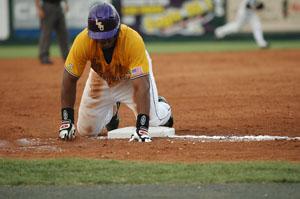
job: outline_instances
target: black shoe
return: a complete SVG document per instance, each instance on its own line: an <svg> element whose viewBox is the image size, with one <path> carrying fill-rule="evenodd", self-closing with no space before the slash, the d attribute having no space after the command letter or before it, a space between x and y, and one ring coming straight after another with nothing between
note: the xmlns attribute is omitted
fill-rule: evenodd
<svg viewBox="0 0 300 199"><path fill-rule="evenodd" d="M50 65L54 64L53 63L51 60L48 59L50 58L43 58L40 60L41 64Z"/></svg>
<svg viewBox="0 0 300 199"><path fill-rule="evenodd" d="M115 114L110 121L106 126L107 131L111 131L117 129L119 125L120 120L118 114L119 109L120 105L120 102L118 102L116 103L117 109L117 110Z"/></svg>
<svg viewBox="0 0 300 199"><path fill-rule="evenodd" d="M169 128L173 127L174 122L173 117L173 115L171 115L168 121L163 125L160 126L171 127ZM167 100L163 97L162 96L158 96L158 100L159 102L163 102L167 104L168 104Z"/></svg>
<svg viewBox="0 0 300 199"><path fill-rule="evenodd" d="M173 126L174 121L173 120L173 116L171 115L168 121L163 125L160 126L162 126L172 128Z"/></svg>

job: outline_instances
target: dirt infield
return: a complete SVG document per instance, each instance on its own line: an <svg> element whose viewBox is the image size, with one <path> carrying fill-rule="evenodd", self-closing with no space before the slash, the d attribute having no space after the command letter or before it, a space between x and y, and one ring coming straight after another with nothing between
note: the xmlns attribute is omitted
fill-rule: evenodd
<svg viewBox="0 0 300 199"><path fill-rule="evenodd" d="M159 94L165 96L172 105L175 121L176 135L271 135L300 137L300 50L259 50L249 52L158 54L152 54L155 76L158 87ZM55 64L51 66L44 66L34 59L0 59L1 70L0 77L0 157L37 158L75 157L107 159L180 162L236 161L249 160L277 160L300 161L300 141L230 142L202 142L194 140L155 139L153 143L130 143L126 140L100 140L82 137L78 136L74 142L64 142L57 139L60 120L60 88L63 66L62 60L55 59ZM121 106L121 127L135 125L134 116L125 106ZM77 110L88 69L79 83L76 107Z"/></svg>

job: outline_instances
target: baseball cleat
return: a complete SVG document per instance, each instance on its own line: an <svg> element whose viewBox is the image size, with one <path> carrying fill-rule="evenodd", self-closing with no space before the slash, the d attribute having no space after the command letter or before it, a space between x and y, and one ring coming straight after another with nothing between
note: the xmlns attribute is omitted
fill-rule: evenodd
<svg viewBox="0 0 300 199"><path fill-rule="evenodd" d="M120 120L118 114L119 109L120 105L120 102L117 102L116 105L117 109L115 114L110 121L106 126L107 131L110 131L118 128Z"/></svg>

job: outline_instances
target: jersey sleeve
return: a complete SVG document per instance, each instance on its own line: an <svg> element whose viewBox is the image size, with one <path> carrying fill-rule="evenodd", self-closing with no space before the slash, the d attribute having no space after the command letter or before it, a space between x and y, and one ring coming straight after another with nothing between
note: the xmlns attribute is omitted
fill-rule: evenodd
<svg viewBox="0 0 300 199"><path fill-rule="evenodd" d="M80 77L81 76L83 72L87 62L89 59L89 40L87 34L87 30L85 29L76 37L71 48L65 63L65 69L72 75L76 77Z"/></svg>
<svg viewBox="0 0 300 199"><path fill-rule="evenodd" d="M126 45L128 48L126 49L126 53L128 57L129 63L130 78L133 79L144 76L149 74L149 65L145 47L143 40L139 34L133 30L132 29L128 36Z"/></svg>

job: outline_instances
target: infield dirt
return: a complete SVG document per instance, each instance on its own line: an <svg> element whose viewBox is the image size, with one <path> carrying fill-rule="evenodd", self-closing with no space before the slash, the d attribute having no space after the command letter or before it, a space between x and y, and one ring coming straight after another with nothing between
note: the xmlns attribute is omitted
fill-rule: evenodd
<svg viewBox="0 0 300 199"><path fill-rule="evenodd" d="M152 54L154 75L157 83L159 94L167 98L173 109L175 123L176 135L271 135L300 137L300 50L258 50L245 52L201 53L192 53ZM65 142L58 140L58 130L60 123L60 89L63 67L63 62L59 59L54 60L55 65L40 65L37 59L0 59L0 66L0 157L27 158L42 158L73 157L107 159L171 162L200 162L221 161L274 160L300 161L300 141L229 142L203 142L192 140L156 139L151 143L130 143L126 140L100 140L77 136L73 142ZM122 104L120 114L122 127L135 125L134 114ZM86 68L83 76L79 81L75 111L77 111L81 95L89 68Z"/></svg>

